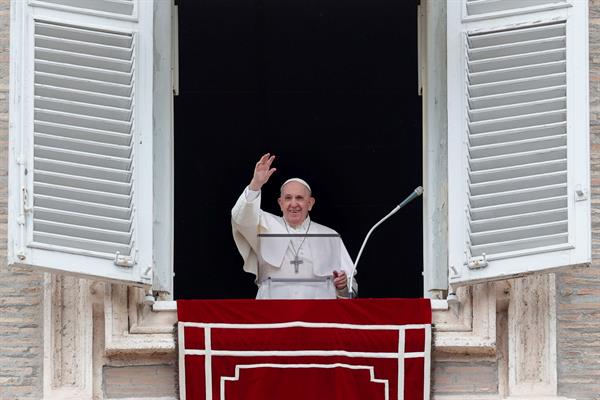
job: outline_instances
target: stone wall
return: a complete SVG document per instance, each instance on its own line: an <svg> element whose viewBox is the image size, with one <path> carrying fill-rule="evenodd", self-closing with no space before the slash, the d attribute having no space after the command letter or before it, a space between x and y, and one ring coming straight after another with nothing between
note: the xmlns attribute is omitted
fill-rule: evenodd
<svg viewBox="0 0 600 400"><path fill-rule="evenodd" d="M559 394L580 400L600 400L600 0L590 0L589 5L590 34L589 39L590 89L591 178L592 212L592 252L593 266L589 268L577 268L557 274L557 312L558 384Z"/></svg>
<svg viewBox="0 0 600 400"><path fill-rule="evenodd" d="M591 129L593 266L589 268L577 268L557 274L557 310L558 384L559 394L580 400L600 400L600 0L590 0L590 73ZM43 275L19 268L6 268L8 118L9 24L9 0L0 0L0 400L42 399L42 307ZM498 374L498 356L443 355L435 353L432 386L434 398L458 398L462 396L477 395L481 398L495 398L503 391L502 374ZM132 396L173 396L176 389L175 365L171 358L158 357L141 360L133 358L124 360L106 359L102 368L102 398L126 398Z"/></svg>
<svg viewBox="0 0 600 400"><path fill-rule="evenodd" d="M0 0L0 400L16 400L37 399L41 398L42 376L42 292L43 278L41 274L18 268L8 269L6 263L7 194L8 117L9 53L9 0Z"/></svg>

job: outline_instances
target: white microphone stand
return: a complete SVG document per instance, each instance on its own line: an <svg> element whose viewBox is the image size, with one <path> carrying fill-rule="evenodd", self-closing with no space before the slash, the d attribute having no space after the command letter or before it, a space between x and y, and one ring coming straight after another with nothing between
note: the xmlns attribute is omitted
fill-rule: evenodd
<svg viewBox="0 0 600 400"><path fill-rule="evenodd" d="M363 251L368 240L373 231L386 220L397 212L407 204L423 193L423 189L422 186L418 186L413 192L390 212L373 226L369 231L366 236L363 242L358 254L349 278L348 277L349 298L353 298L353 289L352 287L354 274Z"/></svg>

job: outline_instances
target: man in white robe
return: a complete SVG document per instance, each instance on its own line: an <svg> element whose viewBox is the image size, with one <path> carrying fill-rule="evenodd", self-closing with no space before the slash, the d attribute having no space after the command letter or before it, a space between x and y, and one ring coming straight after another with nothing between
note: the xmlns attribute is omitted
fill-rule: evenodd
<svg viewBox="0 0 600 400"><path fill-rule="evenodd" d="M252 180L241 195L232 210L232 224L233 236L238 249L244 260L244 270L255 275L259 289L256 298L261 299L275 299L346 298L349 294L347 277L353 271L353 263L339 236L334 230L310 220L309 213L315 203L309 184L298 178L291 178L283 184L278 202L283 216L279 217L260 209L262 187L277 169L271 167L275 157L265 153L257 163Z"/></svg>

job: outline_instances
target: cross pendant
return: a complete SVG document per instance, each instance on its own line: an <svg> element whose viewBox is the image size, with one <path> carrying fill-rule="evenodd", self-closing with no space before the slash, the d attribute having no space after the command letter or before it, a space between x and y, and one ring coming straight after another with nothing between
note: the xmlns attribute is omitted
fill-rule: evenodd
<svg viewBox="0 0 600 400"><path fill-rule="evenodd" d="M294 265L295 274L299 272L299 265L303 263L304 262L300 259L299 258L296 254L294 260L292 260L291 259L290 264Z"/></svg>

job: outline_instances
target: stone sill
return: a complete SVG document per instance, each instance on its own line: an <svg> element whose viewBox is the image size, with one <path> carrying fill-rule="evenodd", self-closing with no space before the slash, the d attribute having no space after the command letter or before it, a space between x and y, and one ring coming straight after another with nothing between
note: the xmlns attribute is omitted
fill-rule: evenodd
<svg viewBox="0 0 600 400"><path fill-rule="evenodd" d="M175 338L175 326L177 322L177 301L156 301L152 307L152 311L144 318L143 325L135 325L130 328L130 334L122 336L107 347L107 352L111 353L134 352L147 352L151 351L168 352L176 351ZM487 354L493 354L496 348L495 337L489 337L485 335L480 335L472 331L472 327L467 325L451 326L449 331L442 326L439 330L434 327L433 340L433 349L437 351L454 353L468 351L472 353ZM432 300L433 322L439 321L447 318L453 311L446 300Z"/></svg>

